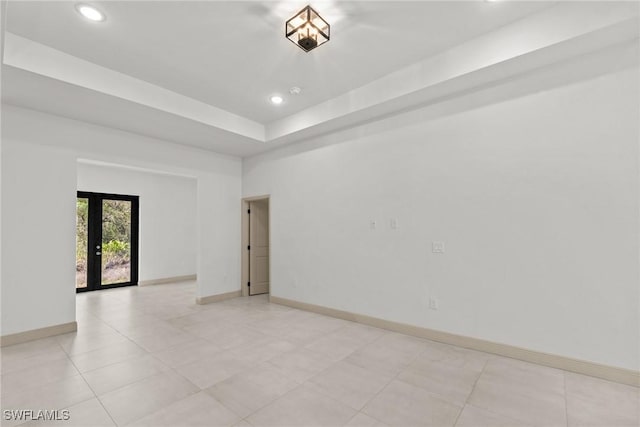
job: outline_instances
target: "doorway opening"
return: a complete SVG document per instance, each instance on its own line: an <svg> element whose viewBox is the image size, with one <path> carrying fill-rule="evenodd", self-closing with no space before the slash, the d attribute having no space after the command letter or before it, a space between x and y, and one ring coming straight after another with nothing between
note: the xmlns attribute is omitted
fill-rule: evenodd
<svg viewBox="0 0 640 427"><path fill-rule="evenodd" d="M76 292L91 291L138 284L138 260L139 196L84 192L77 192L76 249Z"/></svg>
<svg viewBox="0 0 640 427"><path fill-rule="evenodd" d="M268 294L270 290L270 209L269 196L256 197L243 199L242 206L242 296L248 296Z"/></svg>

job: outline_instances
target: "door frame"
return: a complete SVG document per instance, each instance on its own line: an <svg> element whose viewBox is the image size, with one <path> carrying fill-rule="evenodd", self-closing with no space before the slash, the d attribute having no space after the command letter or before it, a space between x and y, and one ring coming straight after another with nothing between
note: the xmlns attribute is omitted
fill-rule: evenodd
<svg viewBox="0 0 640 427"><path fill-rule="evenodd" d="M269 230L269 235L271 236L271 206L270 195L260 195L262 196L247 197L242 199L241 204L241 288L242 296L249 296L249 289L248 285L249 279L249 271L250 263L248 247L249 245L249 203L255 201L268 200L268 210L269 220L268 224ZM271 293L271 237L269 241L269 296Z"/></svg>
<svg viewBox="0 0 640 427"><path fill-rule="evenodd" d="M89 200L88 208L87 253L87 286L84 288L76 288L76 293L85 292L129 286L137 286L139 278L139 196L104 193L81 191L77 191L77 198L85 198ZM130 269L130 282L105 285L99 283L92 287L90 284L90 278L101 278L101 272L102 266L101 262L96 262L96 256L90 256L91 251L98 242L98 236L101 236L102 230L96 229L99 221L91 221L90 218L100 218L100 225L102 222L102 205L101 200L122 200L131 202L131 231L130 254L131 258ZM102 242L100 242L101 250L102 253ZM100 200L100 204L95 202Z"/></svg>

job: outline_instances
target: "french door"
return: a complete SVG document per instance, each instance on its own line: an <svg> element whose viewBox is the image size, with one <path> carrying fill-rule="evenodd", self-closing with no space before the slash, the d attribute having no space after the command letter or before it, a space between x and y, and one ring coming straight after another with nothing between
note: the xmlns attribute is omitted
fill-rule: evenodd
<svg viewBox="0 0 640 427"><path fill-rule="evenodd" d="M138 237L139 197L133 196L85 192L77 192L76 262L76 292L90 291L125 286L138 285Z"/></svg>

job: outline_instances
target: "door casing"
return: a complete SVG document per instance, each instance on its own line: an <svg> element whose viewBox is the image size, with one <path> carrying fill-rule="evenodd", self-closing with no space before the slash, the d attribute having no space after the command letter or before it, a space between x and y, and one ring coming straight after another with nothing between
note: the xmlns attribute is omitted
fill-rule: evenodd
<svg viewBox="0 0 640 427"><path fill-rule="evenodd" d="M242 199L241 206L241 263L242 267L241 272L241 286L242 296L249 296L249 289L248 285L249 281L249 268L250 264L248 247L250 238L249 233L249 225L250 217L248 213L250 202L265 200L268 202L268 206L269 224L268 223L269 232L271 232L271 208L270 195L262 195L260 196L250 197ZM271 285L271 269L269 265L269 282ZM268 260L271 265L271 253Z"/></svg>

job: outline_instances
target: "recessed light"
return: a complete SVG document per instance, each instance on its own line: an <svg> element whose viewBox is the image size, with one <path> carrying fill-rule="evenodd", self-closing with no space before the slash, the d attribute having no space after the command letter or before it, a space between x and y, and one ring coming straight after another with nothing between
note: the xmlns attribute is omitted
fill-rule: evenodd
<svg viewBox="0 0 640 427"><path fill-rule="evenodd" d="M91 21L98 22L103 22L106 18L104 14L93 6L85 4L77 4L76 9L83 17Z"/></svg>
<svg viewBox="0 0 640 427"><path fill-rule="evenodd" d="M272 104L277 105L282 104L282 103L284 100L281 96L277 95L274 95L270 97L270 100Z"/></svg>

